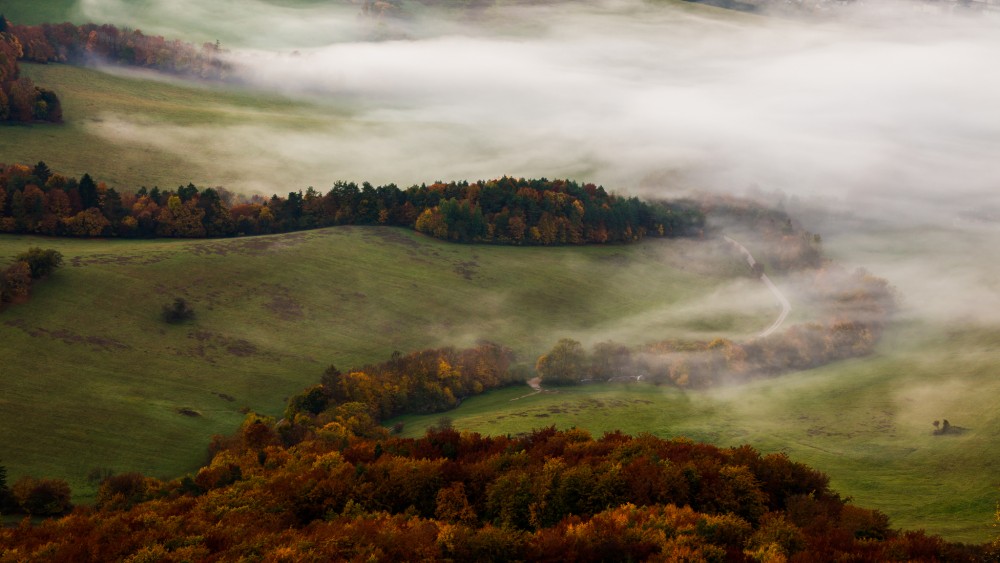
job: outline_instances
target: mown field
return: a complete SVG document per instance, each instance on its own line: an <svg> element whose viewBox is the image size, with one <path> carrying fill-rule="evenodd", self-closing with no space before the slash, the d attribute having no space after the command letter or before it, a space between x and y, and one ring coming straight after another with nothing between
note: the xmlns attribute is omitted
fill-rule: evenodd
<svg viewBox="0 0 1000 563"><path fill-rule="evenodd" d="M468 345L482 337L509 345L529 364L560 337L636 341L682 334L749 334L766 325L777 308L762 286L734 276L741 269L715 242L655 241L627 247L585 248L520 248L467 246L442 243L401 229L345 227L276 236L212 241L87 241L0 236L0 266L31 245L59 249L66 265L35 289L30 301L0 312L0 442L12 479L26 473L67 478L83 500L93 492L83 480L95 466L172 477L194 469L203 461L211 434L232 432L242 419L241 407L280 416L286 397L315 382L330 363L345 368L384 359L394 350L407 351L444 345ZM198 313L194 322L176 327L159 319L160 308L176 296L185 297Z"/></svg>

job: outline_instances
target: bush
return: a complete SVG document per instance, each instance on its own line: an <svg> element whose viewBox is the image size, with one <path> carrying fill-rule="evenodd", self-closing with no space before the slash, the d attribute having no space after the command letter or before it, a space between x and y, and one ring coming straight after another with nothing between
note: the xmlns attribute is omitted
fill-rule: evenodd
<svg viewBox="0 0 1000 563"><path fill-rule="evenodd" d="M32 516L52 516L62 514L69 511L72 507L70 500L71 492L69 485L65 481L58 479L38 479L31 477L22 477L14 485L12 489L13 495L20 509Z"/></svg>
<svg viewBox="0 0 1000 563"><path fill-rule="evenodd" d="M53 249L43 249L36 247L32 247L27 251L18 255L14 261L22 261L27 263L30 269L32 279L38 279L50 274L62 264L63 257L61 253Z"/></svg>
<svg viewBox="0 0 1000 563"><path fill-rule="evenodd" d="M179 297L174 299L173 303L164 305L161 316L165 322L175 324L183 322L194 318L194 311L187 303L185 299Z"/></svg>

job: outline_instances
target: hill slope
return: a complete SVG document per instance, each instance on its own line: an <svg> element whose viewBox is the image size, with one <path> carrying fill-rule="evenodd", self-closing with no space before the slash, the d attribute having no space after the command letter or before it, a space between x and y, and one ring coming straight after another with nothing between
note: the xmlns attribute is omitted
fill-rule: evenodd
<svg viewBox="0 0 1000 563"><path fill-rule="evenodd" d="M653 241L628 247L539 249L465 246L443 243L397 228L330 228L278 236L204 241L89 241L0 236L0 266L31 245L59 249L67 264L36 287L30 301L0 313L0 379L5 387L0 399L0 439L12 479L27 473L66 478L85 499L92 492L83 479L95 467L142 471L152 475L174 476L201 464L210 435L230 432L242 421L241 407L279 415L285 399L315 381L331 362L345 368L385 357L394 350L409 351L443 344L464 345L484 337L510 346L530 363L559 337L645 339L654 334L749 334L766 324L775 307L764 288L745 280L732 281L740 263L723 253L695 262L692 257L716 245L691 241ZM194 323L168 326L158 318L162 306L177 296L186 298L198 314ZM712 309L701 309L699 303L713 298L732 297Z"/></svg>

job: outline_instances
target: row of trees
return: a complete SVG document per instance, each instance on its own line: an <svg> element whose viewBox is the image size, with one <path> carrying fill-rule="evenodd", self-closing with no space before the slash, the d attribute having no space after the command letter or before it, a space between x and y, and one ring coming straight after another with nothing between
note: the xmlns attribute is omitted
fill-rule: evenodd
<svg viewBox="0 0 1000 563"><path fill-rule="evenodd" d="M21 76L18 61L23 55L23 44L12 31L12 25L0 14L0 123L31 123L37 121L58 123L62 121L62 113L61 104L56 94L50 90L38 87L27 76Z"/></svg>
<svg viewBox="0 0 1000 563"><path fill-rule="evenodd" d="M55 250L34 247L16 256L11 264L0 272L0 308L7 304L23 300L27 298L34 282L49 275L62 264L62 254Z"/></svg>
<svg viewBox="0 0 1000 563"><path fill-rule="evenodd" d="M68 23L33 25L16 25L6 22L7 31L16 38L22 46L21 60L37 63L51 63L88 64L101 63L140 67L168 73L208 79L224 79L230 76L232 69L230 64L224 61L224 52L217 43L206 43L199 46L177 40L168 40L161 36L147 36L141 30L107 24L99 25L91 23L80 25Z"/></svg>
<svg viewBox="0 0 1000 563"><path fill-rule="evenodd" d="M307 435L315 427L324 427L330 433L335 426L345 435L379 436L384 432L379 421L406 413L433 413L455 408L463 399L493 389L524 381L525 374L512 367L515 358L512 350L490 342L481 342L474 347L460 350L451 347L424 350L404 355L396 351L387 362L366 365L343 373L333 365L326 369L319 385L312 386L290 400L279 429L284 444L291 444Z"/></svg>
<svg viewBox="0 0 1000 563"><path fill-rule="evenodd" d="M689 388L700 388L817 367L838 360L866 355L873 351L895 306L893 293L886 280L874 276L863 270L848 272L831 265L813 271L810 302L818 306L824 317L820 321L797 324L767 337L738 342L727 339L693 340L670 339L634 347L612 342L599 343L588 350L579 341L562 339L547 353L538 359L536 369L545 383L552 385L573 385L584 381L633 380L639 378L643 381Z"/></svg>
<svg viewBox="0 0 1000 563"><path fill-rule="evenodd" d="M324 195L312 188L285 196L243 198L221 188L200 189L191 184L172 190L148 189L122 193L84 174L79 180L53 173L43 161L32 167L20 164L0 166L0 232L33 233L61 236L182 237L190 238L266 234L347 224L377 224L409 227L438 238L459 242L536 245L632 242L648 236L676 237L700 233L705 217L695 205L681 202L649 203L608 193L601 187L564 180L501 178L493 181L438 183L401 189L393 184L383 186L338 182Z"/></svg>

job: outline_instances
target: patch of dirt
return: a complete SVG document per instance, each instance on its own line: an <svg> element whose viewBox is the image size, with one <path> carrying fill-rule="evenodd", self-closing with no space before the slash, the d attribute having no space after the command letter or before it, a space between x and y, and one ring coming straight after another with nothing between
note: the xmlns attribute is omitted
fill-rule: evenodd
<svg viewBox="0 0 1000 563"><path fill-rule="evenodd" d="M224 256L231 254L257 256L280 249L295 246L309 240L310 236L306 231L256 237L231 239L203 243L192 245L187 248L188 252L197 256L209 256L213 255Z"/></svg>
<svg viewBox="0 0 1000 563"><path fill-rule="evenodd" d="M67 329L51 330L39 327L32 328L25 320L18 321L5 321L5 325L19 329L34 338L46 338L54 340L58 340L71 345L82 345L89 346L95 351L118 351L132 349L129 345L113 339L94 336L81 335Z"/></svg>
<svg viewBox="0 0 1000 563"><path fill-rule="evenodd" d="M215 396L228 402L235 402L236 399L232 396L224 393L213 391L210 393Z"/></svg>
<svg viewBox="0 0 1000 563"><path fill-rule="evenodd" d="M201 413L193 409L186 407L181 407L176 409L176 412L184 416L193 417L202 417Z"/></svg>
<svg viewBox="0 0 1000 563"><path fill-rule="evenodd" d="M384 242L397 245L403 246L410 255L416 254L422 249L422 245L417 241L403 234L399 229L383 227L369 229L369 232L372 236Z"/></svg>
<svg viewBox="0 0 1000 563"><path fill-rule="evenodd" d="M274 359L274 355L261 352L257 346L247 340L225 336L221 334L204 330L198 330L187 333L187 338L193 341L192 345L186 349L170 348L175 355L198 358L214 365L222 354L239 357L248 357L255 356Z"/></svg>
<svg viewBox="0 0 1000 563"><path fill-rule="evenodd" d="M467 280L472 280L477 272L476 271L479 265L476 261L465 261L456 263L453 270L456 273L460 275Z"/></svg>
<svg viewBox="0 0 1000 563"><path fill-rule="evenodd" d="M294 321L302 319L304 315L303 307L294 297L291 289L279 284L265 284L261 287L270 299L263 307L283 320L290 321Z"/></svg>
<svg viewBox="0 0 1000 563"><path fill-rule="evenodd" d="M69 264L73 267L82 267L90 265L137 265L141 266L154 264L165 260L169 255L165 253L159 253L155 254L134 255L122 254L96 254L85 257L81 256L76 256L69 260Z"/></svg>

